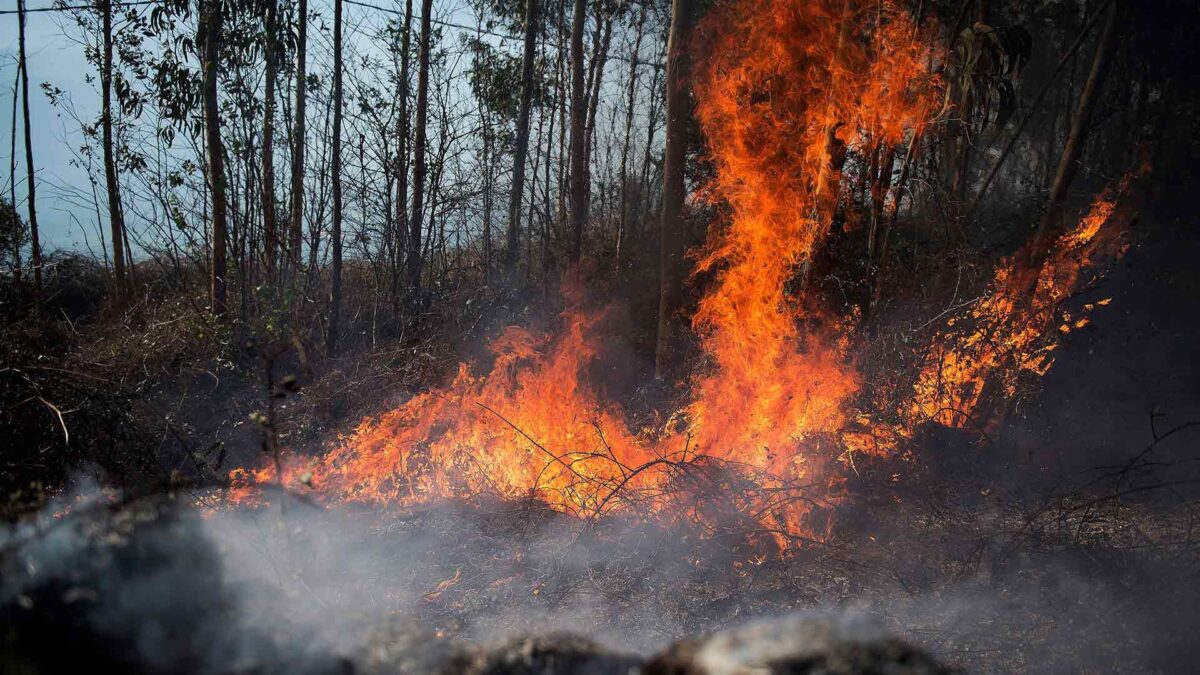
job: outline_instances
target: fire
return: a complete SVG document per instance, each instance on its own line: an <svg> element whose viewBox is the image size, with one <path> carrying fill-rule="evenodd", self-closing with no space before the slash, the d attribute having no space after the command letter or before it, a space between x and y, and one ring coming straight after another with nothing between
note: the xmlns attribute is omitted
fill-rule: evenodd
<svg viewBox="0 0 1200 675"><path fill-rule="evenodd" d="M689 381L691 400L656 429L631 429L624 411L590 384L589 371L597 357L603 312L589 312L571 292L557 332L550 335L512 326L491 342L491 361L481 367L461 364L454 379L362 424L321 458L285 457L283 483L311 485L324 500L400 505L483 494L543 500L556 509L588 519L621 509L708 522L740 518L770 533L813 533L812 505L836 501L843 465L857 453L891 453L912 428L879 423L855 407L863 383L851 351L853 316L841 317L804 289L811 264L849 190L841 189L843 171L863 170L863 156L915 141L937 109L939 82L930 69L940 58L928 31L888 0L862 7L850 0L745 0L720 6L698 30L711 56L694 73L699 119L717 175L704 194L728 207L728 214L696 256L696 270L711 279L692 322L707 358ZM1057 331L1045 329L1099 247L1113 205L1104 201L1060 242L1042 270L1031 302L1020 295L1010 260L998 267L992 293L971 311L975 329L960 333L956 324L939 336L916 385L909 419L957 425L984 401L984 383L996 381L1007 394L1021 373L1048 369ZM234 473L230 499L240 502L256 499L255 485L279 479L271 468Z"/></svg>
<svg viewBox="0 0 1200 675"><path fill-rule="evenodd" d="M1125 250L1114 221L1115 199L1103 196L1096 200L1078 225L1060 237L1038 268L1024 269L1021 264L1031 258L1025 249L999 263L987 294L963 316L949 319L944 330L936 337L914 389L909 418L916 423L930 419L947 426L988 428L996 423L1000 411L982 408L988 401L1012 401L1023 376L1043 376L1052 366L1060 337L1089 324L1088 314L1097 306L1108 305L1109 299L1084 305L1080 316L1073 316L1062 304L1086 282L1085 273L1121 255ZM997 389L988 396L987 387Z"/></svg>
<svg viewBox="0 0 1200 675"><path fill-rule="evenodd" d="M858 376L836 334L811 326L837 323L811 298L786 292L789 280L805 273L815 250L829 230L838 199L841 167L836 165L829 139L859 153L877 143L899 143L922 127L935 107L935 81L925 70L933 54L909 15L888 2L861 12L844 0L804 1L754 0L731 4L709 23L716 33L710 47L717 56L707 62L697 81L698 115L718 172L709 194L731 207L730 223L703 249L696 271L719 270L713 289L702 299L693 322L714 365L693 384L697 397L688 412L698 427L697 437L704 452L733 456L782 476L809 471L804 465L825 459L796 452L811 436L839 431L848 422L847 404L859 389Z"/></svg>

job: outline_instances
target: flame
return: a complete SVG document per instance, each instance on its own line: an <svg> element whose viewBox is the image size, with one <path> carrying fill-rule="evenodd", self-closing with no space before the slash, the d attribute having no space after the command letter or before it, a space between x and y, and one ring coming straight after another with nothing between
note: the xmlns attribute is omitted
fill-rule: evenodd
<svg viewBox="0 0 1200 675"><path fill-rule="evenodd" d="M880 143L897 144L923 127L935 105L935 82L926 69L933 53L908 15L886 1L870 11L857 11L845 0L803 1L755 0L730 4L708 24L718 29L710 48L716 55L698 73L698 116L717 170L709 195L730 206L730 223L702 250L696 272L719 270L713 289L701 300L693 323L714 366L693 384L698 398L688 409L705 452L735 455L784 476L809 458L794 452L797 443L814 434L838 432L847 422L847 404L860 388L858 376L835 332L812 328L817 324L837 324L808 298L787 292L788 281L805 272L817 246L828 233L837 201L841 168L835 165L829 135L854 152Z"/></svg>
<svg viewBox="0 0 1200 675"><path fill-rule="evenodd" d="M1036 269L1022 269L1022 262L1030 259L1028 247L998 264L987 294L962 316L949 319L944 330L936 336L915 388L909 416L918 423L929 418L943 425L961 428L972 425L987 429L998 421L999 411L982 408L989 400L1010 401L1018 394L1018 386L1023 376L1044 376L1052 366L1061 337L1090 323L1087 315L1097 306L1108 305L1109 299L1085 304L1079 316L1074 316L1062 306L1088 280L1084 274L1125 252L1114 217L1116 199L1102 195L1075 227L1058 238L1050 252ZM987 397L989 386L997 390ZM1120 189L1127 189L1127 179Z"/></svg>
<svg viewBox="0 0 1200 675"><path fill-rule="evenodd" d="M843 0L757 0L732 4L707 20L699 32L715 39L715 55L697 70L698 116L718 172L707 192L730 206L730 219L699 254L697 271L716 273L693 321L708 358L706 367L691 381L693 398L664 428L630 432L622 413L590 389L586 372L595 355L596 316L572 306L562 314L563 332L554 338L511 327L492 343L492 368L481 375L464 363L448 386L418 395L394 410L367 421L329 453L309 464L291 457L285 483L304 472L321 493L332 499L400 504L487 492L510 498L534 496L563 511L588 516L635 502L623 495L650 494L642 503L653 512L673 503L696 516L704 509L687 496L735 486L727 472L748 476L771 497L730 498L774 528L800 529L810 501L779 495L796 486L810 487L831 481L825 467L839 453L834 436L854 418L847 405L861 387L841 321L802 294L785 290L828 232L836 204L841 169L830 155L838 144L856 152L879 143L897 144L921 130L936 102L936 81L927 71L933 51L907 14L885 1L867 12ZM272 468L235 474L236 498L247 499L246 485L274 479Z"/></svg>
<svg viewBox="0 0 1200 675"><path fill-rule="evenodd" d="M1031 301L1020 291L1011 259L998 266L991 293L971 310L968 332L955 322L938 336L918 377L906 424L884 424L854 407L864 384L851 350L855 316L841 316L805 290L811 263L851 191L842 189L843 172L864 172L865 156L915 140L935 114L940 83L931 70L941 57L930 34L890 0L860 5L852 0L745 0L716 8L697 30L711 56L696 68L697 115L717 174L703 194L728 209L696 256L696 283L707 286L692 322L706 359L689 381L691 398L662 425L631 430L625 412L594 387L589 373L598 358L604 312L587 311L571 287L556 334L509 327L490 343L490 362L474 366L463 363L450 381L360 425L321 458L284 457L282 478L271 468L234 471L230 499L241 504L260 498L260 483L309 484L323 500L405 505L449 497L536 498L563 512L590 519L619 509L691 519L715 528L731 520L759 528L777 541L818 528L813 512L820 504L838 501L843 465L853 465L855 453L888 454L926 420L955 425L981 406L989 381L1009 394L1022 373L1048 369L1059 332L1046 326L1078 327L1086 318L1055 314L1100 250L1113 205L1105 201L1059 242L1040 274Z"/></svg>

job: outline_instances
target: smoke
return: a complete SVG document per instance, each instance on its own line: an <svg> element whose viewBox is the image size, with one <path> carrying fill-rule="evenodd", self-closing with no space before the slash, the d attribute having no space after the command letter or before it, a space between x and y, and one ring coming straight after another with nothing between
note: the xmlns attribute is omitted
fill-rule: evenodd
<svg viewBox="0 0 1200 675"><path fill-rule="evenodd" d="M855 546L830 543L780 557L739 553L728 539L700 537L683 524L644 525L609 518L587 523L555 513L535 502L449 502L398 513L315 506L296 496L266 509L209 511L174 499L123 502L115 496L92 492L53 504L35 520L0 532L0 617L12 632L0 651L0 663L19 659L65 667L82 663L151 672L452 672L474 647L524 635L573 632L620 652L648 656L680 638L703 635L754 620L755 647L740 647L736 634L711 641L710 654L742 659L736 648L794 653L822 644L806 626L817 622L821 639L867 641L898 634L956 665L982 671L1174 670L1196 654L1185 636L1198 617L1196 585L1169 556L1086 547L1063 553L1025 542L1009 552L1001 512L989 515L996 533L969 541L962 530L913 525L865 538Z"/></svg>

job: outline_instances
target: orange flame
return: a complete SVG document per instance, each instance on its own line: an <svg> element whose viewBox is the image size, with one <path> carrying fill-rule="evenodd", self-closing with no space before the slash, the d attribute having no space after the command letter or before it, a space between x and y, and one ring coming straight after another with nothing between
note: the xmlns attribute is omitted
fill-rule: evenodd
<svg viewBox="0 0 1200 675"><path fill-rule="evenodd" d="M402 504L491 493L506 498L536 497L565 512L589 518L621 508L706 520L725 518L732 509L770 533L812 533L811 504L837 499L838 460L853 461L853 453L893 452L896 437L911 437L911 426L879 424L853 407L862 382L850 352L850 318L839 318L803 291L808 269L840 206L842 173L873 150L913 142L936 110L939 84L929 68L941 58L927 32L889 0L860 7L852 0L743 0L720 7L698 30L712 56L696 69L697 112L717 174L705 194L728 206L728 217L698 254L696 269L712 276L693 321L707 360L691 381L692 399L662 427L631 431L624 412L589 385L602 313L585 312L573 301L561 317L562 332L552 337L513 326L492 342L490 367L478 370L464 363L448 385L423 393L359 427L321 458L287 457L283 484L308 483L326 500ZM952 410L974 411L982 403L984 383L995 381L1007 392L1022 372L1045 372L1057 333L1044 328L1098 250L1112 204L1103 201L1060 244L1040 274L1032 302L1022 300L1009 260L998 268L992 294L971 311L976 327L966 333L944 332L920 374L908 418L960 425ZM253 485L277 479L272 468L234 472L230 499L243 502L257 498ZM721 493L725 505L705 505L701 498ZM1062 322L1070 330L1085 317Z"/></svg>
<svg viewBox="0 0 1200 675"><path fill-rule="evenodd" d="M1124 252L1117 227L1110 225L1116 206L1116 200L1102 195L1076 227L1060 236L1038 269L1020 269L1026 250L999 263L988 293L963 316L948 319L945 330L937 336L916 384L910 414L916 423L930 419L946 426L962 428L972 424L987 428L996 422L998 412L980 408L990 399L1009 401L1016 395L1019 381L1025 375L1042 376L1051 368L1060 337L1089 323L1087 315L1094 307L1108 304L1108 299L1085 305L1080 316L1074 317L1062 305L1085 282L1084 273ZM987 387L997 388L991 397L985 396ZM1033 278L1032 293L1026 281Z"/></svg>

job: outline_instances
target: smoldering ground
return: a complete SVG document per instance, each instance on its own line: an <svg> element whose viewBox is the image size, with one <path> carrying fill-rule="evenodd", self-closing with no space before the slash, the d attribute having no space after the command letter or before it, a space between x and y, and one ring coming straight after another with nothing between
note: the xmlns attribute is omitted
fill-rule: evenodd
<svg viewBox="0 0 1200 675"><path fill-rule="evenodd" d="M37 518L4 531L0 609L5 627L4 661L19 672L52 672L72 666L155 672L460 672L480 654L477 647L531 635L574 633L598 643L585 648L604 655L600 672L617 672L679 640L767 618L777 618L755 634L760 656L781 648L779 635L808 636L807 620L834 627L838 636L897 636L928 649L946 663L973 671L1094 672L1168 672L1184 670L1197 654L1189 636L1200 606L1193 569L1194 550L1140 537L1167 514L1130 504L1122 533L1104 533L1100 515L1057 525L1019 519L997 502L960 510L963 521L940 520L935 509L900 506L873 527L873 533L766 555L737 553L728 540L701 536L684 524L645 525L610 517L587 525L533 502L453 502L395 513L350 506L323 509L299 496L265 509L213 511L190 503L189 497L124 500L92 494L54 503Z"/></svg>

